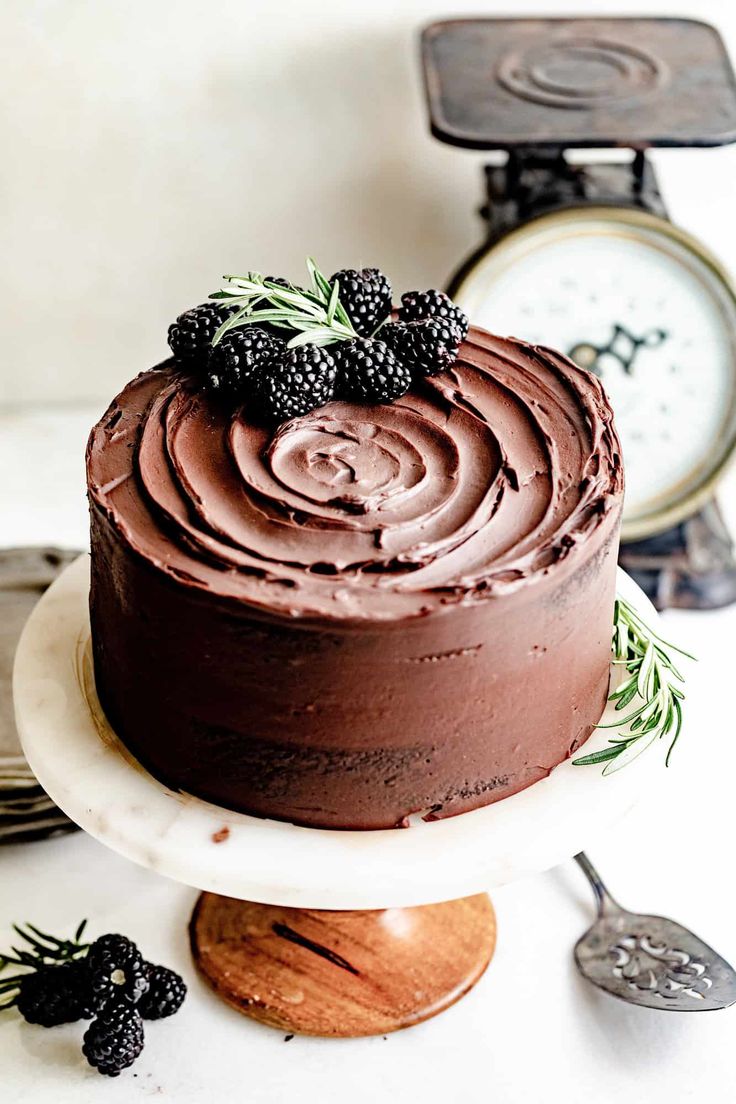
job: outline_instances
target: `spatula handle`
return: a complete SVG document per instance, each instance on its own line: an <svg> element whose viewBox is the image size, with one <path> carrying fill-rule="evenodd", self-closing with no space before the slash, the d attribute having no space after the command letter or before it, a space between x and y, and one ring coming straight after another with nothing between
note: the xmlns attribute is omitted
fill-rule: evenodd
<svg viewBox="0 0 736 1104"><path fill-rule="evenodd" d="M584 852L580 852L573 857L585 874L594 892L600 914L609 909L616 909L620 907L610 894L593 864Z"/></svg>

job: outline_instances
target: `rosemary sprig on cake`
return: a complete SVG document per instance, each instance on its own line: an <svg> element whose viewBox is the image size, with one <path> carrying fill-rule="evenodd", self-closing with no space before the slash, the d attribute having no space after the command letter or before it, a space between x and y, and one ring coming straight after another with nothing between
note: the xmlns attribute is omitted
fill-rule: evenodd
<svg viewBox="0 0 736 1104"><path fill-rule="evenodd" d="M391 284L378 268L341 269L328 279L311 258L306 261L310 285L304 289L280 277L264 276L254 271L224 277L224 285L210 296L210 301L180 315L169 329L169 344L176 359L211 391L237 403L248 403L254 415L276 424L307 413L336 399L365 403L391 403L405 394L415 380L452 367L469 326L464 313L440 290L405 292L395 320L392 316Z"/></svg>
<svg viewBox="0 0 736 1104"><path fill-rule="evenodd" d="M660 638L642 619L636 611L625 599L618 597L615 602L612 647L614 666L625 668L626 676L610 695L609 700L615 703L615 710L624 715L610 723L598 725L603 729L617 729L617 734L609 739L609 746L573 760L574 766L605 764L603 774L610 774L622 768L659 739L672 737L666 758L667 766L681 731L683 691L678 684L684 684L684 678L674 663L673 652L694 660L690 654Z"/></svg>
<svg viewBox="0 0 736 1104"><path fill-rule="evenodd" d="M311 280L311 290L307 291L279 278L264 277L255 271L243 276L224 276L225 286L211 295L212 300L222 300L238 308L219 328L212 341L213 347L217 345L228 331L242 325L271 325L290 332L294 335L284 334L287 348L295 348L308 343L323 347L341 341L357 339L359 335L340 299L339 273L331 284L320 271L313 260L309 257L307 265ZM385 318L391 310L390 288L387 301L383 305Z"/></svg>

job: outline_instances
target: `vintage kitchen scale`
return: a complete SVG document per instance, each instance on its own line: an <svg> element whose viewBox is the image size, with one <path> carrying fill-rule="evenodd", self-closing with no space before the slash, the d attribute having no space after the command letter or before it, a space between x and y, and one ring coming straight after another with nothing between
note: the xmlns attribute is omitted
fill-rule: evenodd
<svg viewBox="0 0 736 1104"><path fill-rule="evenodd" d="M432 132L440 140L462 147L505 153L505 162L485 167L487 239L453 277L449 291L479 325L559 348L601 377L612 400L625 455L627 482L621 561L656 604L706 608L736 601L736 560L712 494L736 448L736 289L722 265L701 243L669 221L646 150L653 147L710 147L736 141L736 80L719 33L703 22L671 18L485 19L439 21L423 31L422 52ZM575 162L570 149L631 149L634 160ZM699 202L708 201L705 156Z"/></svg>

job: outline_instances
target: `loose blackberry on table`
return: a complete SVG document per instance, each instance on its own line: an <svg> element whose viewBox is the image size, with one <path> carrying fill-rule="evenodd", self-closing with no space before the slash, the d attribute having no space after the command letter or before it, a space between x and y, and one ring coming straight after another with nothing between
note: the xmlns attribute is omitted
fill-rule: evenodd
<svg viewBox="0 0 736 1104"><path fill-rule="evenodd" d="M187 986L183 980L178 974L164 966L146 963L145 967L149 988L138 1004L138 1009L142 1018L153 1020L169 1017L178 1011L186 996Z"/></svg>
<svg viewBox="0 0 736 1104"><path fill-rule="evenodd" d="M106 1006L91 1023L84 1035L82 1051L90 1065L96 1068L101 1074L113 1077L117 1076L138 1058L144 1047L144 1031L141 1017L133 1002L126 999L121 999Z"/></svg>
<svg viewBox="0 0 736 1104"><path fill-rule="evenodd" d="M94 1014L89 997L84 963L80 961L47 967L27 974L20 980L18 996L15 1003L18 1010L27 1022L48 1028L90 1017Z"/></svg>
<svg viewBox="0 0 736 1104"><path fill-rule="evenodd" d="M86 922L82 922L70 941L49 935L30 925L13 928L28 946L0 955L0 1011L15 1007L28 1023L49 1028L83 1019L93 1019L84 1036L83 1052L90 1064L102 1074L116 1076L136 1060L144 1046L142 1018L156 1020L171 1016L179 1011L188 990L182 978L170 968L145 961L136 945L125 936L112 933L101 936L91 944L80 942ZM9 976L3 973L11 965L23 971Z"/></svg>
<svg viewBox="0 0 736 1104"><path fill-rule="evenodd" d="M143 958L136 944L123 935L107 934L96 940L90 947L86 961L89 992L94 1008L101 1009L110 1001L125 997L136 1003L148 989L148 981Z"/></svg>
<svg viewBox="0 0 736 1104"><path fill-rule="evenodd" d="M85 957L89 946L81 940L85 925L83 921L70 941L49 935L30 924L23 926L13 925L14 930L26 947L13 947L10 953L0 953L0 1010L16 1007L27 1022L45 1027L51 1027L91 1016L93 1012L88 989ZM13 974L5 974L6 967L15 967Z"/></svg>

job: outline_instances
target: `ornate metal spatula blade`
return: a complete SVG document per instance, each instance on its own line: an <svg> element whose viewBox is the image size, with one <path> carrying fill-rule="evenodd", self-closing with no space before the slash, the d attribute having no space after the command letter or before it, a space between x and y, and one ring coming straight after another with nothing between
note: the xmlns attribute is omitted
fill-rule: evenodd
<svg viewBox="0 0 736 1104"><path fill-rule="evenodd" d="M736 972L730 964L692 932L670 919L633 913L621 908L609 893L591 862L583 852L574 857L587 877L594 891L598 905L598 919L576 945L574 955L579 972L596 986L625 1001L650 1008L673 1011L699 1011L721 1009L736 1003Z"/></svg>

